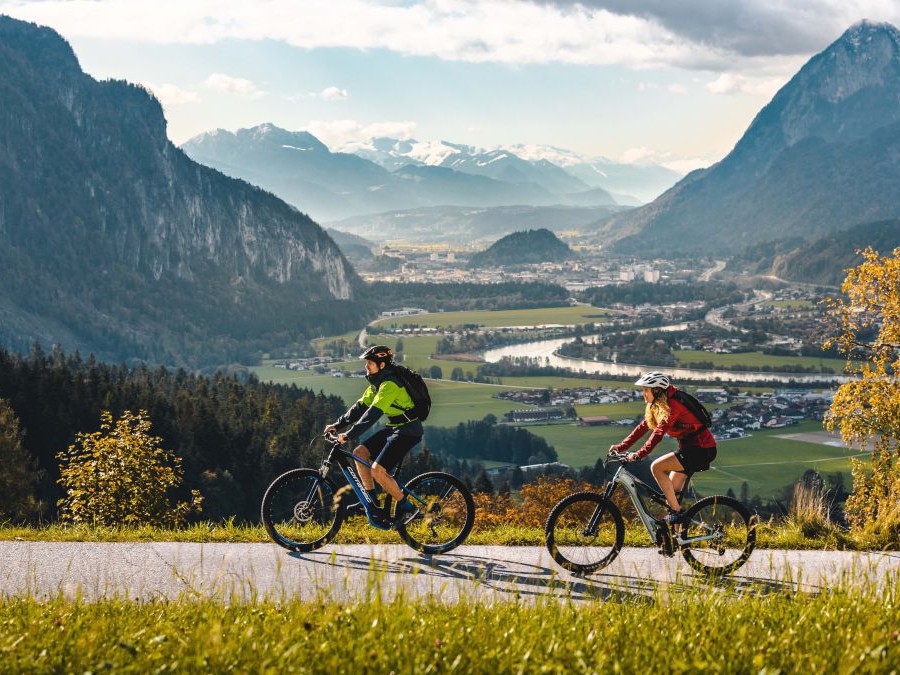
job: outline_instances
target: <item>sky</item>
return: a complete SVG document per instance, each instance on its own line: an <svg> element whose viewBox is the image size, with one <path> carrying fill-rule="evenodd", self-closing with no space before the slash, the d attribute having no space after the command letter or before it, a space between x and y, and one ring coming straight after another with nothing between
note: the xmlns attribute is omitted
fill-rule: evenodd
<svg viewBox="0 0 900 675"><path fill-rule="evenodd" d="M708 165L727 154L759 111L805 62L861 19L900 24L900 0L457 0L0 0L0 13L52 27L71 43L84 70L97 79L125 79L150 88L163 103L170 137L177 145L200 133L219 128L233 130L270 122L287 129L310 131L334 150L372 136L453 141L487 148L520 144L553 146L624 162L651 161L682 171Z"/></svg>

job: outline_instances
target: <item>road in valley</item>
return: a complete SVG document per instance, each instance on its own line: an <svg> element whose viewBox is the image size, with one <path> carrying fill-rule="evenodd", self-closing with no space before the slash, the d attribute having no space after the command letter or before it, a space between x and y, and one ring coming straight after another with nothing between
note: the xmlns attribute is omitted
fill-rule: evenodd
<svg viewBox="0 0 900 675"><path fill-rule="evenodd" d="M626 548L612 565L588 578L570 575L555 565L544 547L464 546L444 556L426 557L403 545L332 545L313 553L293 554L272 544L220 543L75 543L4 541L0 543L0 592L3 596L82 597L88 601L112 596L142 599L213 596L246 598L364 600L376 592L389 599L400 593L412 598L432 597L451 602L463 598L489 603L499 600L554 598L579 600L632 598L653 594L658 589L711 584L694 574L681 558L663 558L654 549ZM881 580L900 572L900 554L760 550L726 583L713 584L731 592L757 593L801 590L815 592L834 587L841 579L856 584L866 579Z"/></svg>

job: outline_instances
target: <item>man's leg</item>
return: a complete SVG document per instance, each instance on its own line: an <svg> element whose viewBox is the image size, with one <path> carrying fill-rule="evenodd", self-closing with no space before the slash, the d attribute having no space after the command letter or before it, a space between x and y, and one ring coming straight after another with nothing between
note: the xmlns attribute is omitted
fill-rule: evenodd
<svg viewBox="0 0 900 675"><path fill-rule="evenodd" d="M385 467L376 462L372 467L372 474L378 483L395 501L399 501L404 497L404 493Z"/></svg>
<svg viewBox="0 0 900 675"><path fill-rule="evenodd" d="M668 506L674 511L680 510L680 506L675 495L675 490L672 479L670 477L670 472L678 472L683 470L683 467L673 452L662 456L653 462L651 466L651 471L666 499Z"/></svg>
<svg viewBox="0 0 900 675"><path fill-rule="evenodd" d="M397 503L404 498L404 493L392 476L391 473L409 451L413 447L422 439L416 436L405 436L396 433L388 438L381 452L377 457L371 468L375 479L382 487Z"/></svg>
<svg viewBox="0 0 900 675"><path fill-rule="evenodd" d="M373 477L373 471L374 467L370 467L357 461L355 463L357 471L365 488L371 493L375 488ZM354 451L354 455L366 461L370 461L371 457L369 450L365 445L358 445Z"/></svg>

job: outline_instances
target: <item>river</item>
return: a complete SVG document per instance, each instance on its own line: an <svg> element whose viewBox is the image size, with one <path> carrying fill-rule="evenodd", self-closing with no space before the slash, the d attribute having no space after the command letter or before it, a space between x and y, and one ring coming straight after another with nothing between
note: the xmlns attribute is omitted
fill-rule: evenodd
<svg viewBox="0 0 900 675"><path fill-rule="evenodd" d="M526 357L543 359L541 364L600 375L612 375L634 377L651 370L661 370L677 381L681 380L735 382L776 382L784 384L846 382L849 378L842 375L771 373L767 372L714 370L679 368L597 361L565 357L556 353L562 344L573 341L571 337L516 344L486 351L483 355L485 361L493 363L505 357Z"/></svg>

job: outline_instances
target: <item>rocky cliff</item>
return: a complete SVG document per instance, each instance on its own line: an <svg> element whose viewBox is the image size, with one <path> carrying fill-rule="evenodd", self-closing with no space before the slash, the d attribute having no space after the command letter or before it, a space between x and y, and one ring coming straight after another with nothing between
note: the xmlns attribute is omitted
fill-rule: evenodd
<svg viewBox="0 0 900 675"><path fill-rule="evenodd" d="M342 254L317 223L269 193L195 163L167 139L164 114L157 100L143 88L119 81L99 82L83 73L70 46L52 30L0 16L0 341L18 349L35 339L96 352L107 358L137 358L178 363L204 363L244 358L256 349L275 348L341 323L331 303L344 302L350 315L357 311L352 301L361 283Z"/></svg>

